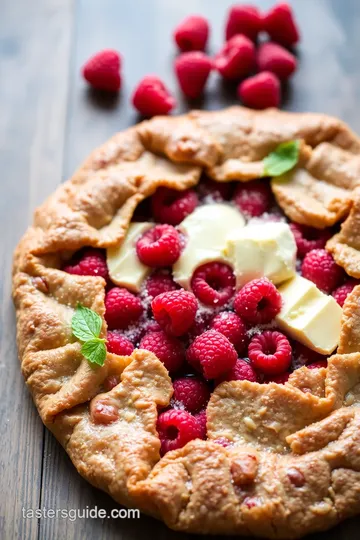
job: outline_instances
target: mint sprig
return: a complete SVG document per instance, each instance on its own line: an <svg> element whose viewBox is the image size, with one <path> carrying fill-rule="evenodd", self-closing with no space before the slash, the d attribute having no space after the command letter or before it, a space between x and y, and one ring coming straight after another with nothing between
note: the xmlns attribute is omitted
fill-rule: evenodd
<svg viewBox="0 0 360 540"><path fill-rule="evenodd" d="M72 334L82 342L81 352L86 359L91 363L101 366L105 364L106 352L105 339L99 338L102 326L102 319L96 312L78 303L77 307L71 321Z"/></svg>
<svg viewBox="0 0 360 540"><path fill-rule="evenodd" d="M296 140L290 141L281 144L263 160L264 170L264 176L269 176L274 177L282 175L294 168L298 162L299 158L300 142L301 141Z"/></svg>

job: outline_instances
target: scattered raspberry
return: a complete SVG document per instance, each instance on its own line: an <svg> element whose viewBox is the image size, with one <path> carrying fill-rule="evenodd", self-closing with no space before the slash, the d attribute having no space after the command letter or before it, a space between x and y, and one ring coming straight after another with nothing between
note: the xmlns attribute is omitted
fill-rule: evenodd
<svg viewBox="0 0 360 540"><path fill-rule="evenodd" d="M97 53L86 62L82 69L83 76L90 85L96 89L113 92L117 92L121 86L120 70L121 58L118 52L110 49L106 49Z"/></svg>
<svg viewBox="0 0 360 540"><path fill-rule="evenodd" d="M176 100L173 98L164 84L157 76L146 76L140 81L133 94L132 101L135 108L144 116L165 115L169 113L176 105Z"/></svg>
<svg viewBox="0 0 360 540"><path fill-rule="evenodd" d="M236 189L234 197L234 202L241 212L250 217L258 217L269 210L269 208L272 202L272 195L268 184L260 181L253 181L246 184L239 184Z"/></svg>
<svg viewBox="0 0 360 540"><path fill-rule="evenodd" d="M180 239L179 234L173 226L163 224L165 225L157 225L153 228L145 232L136 243L136 248L137 254L141 262L148 266L155 267L170 266L179 258L181 249L180 244Z"/></svg>
<svg viewBox="0 0 360 540"><path fill-rule="evenodd" d="M195 418L197 422L201 429L201 433L199 437L200 438L204 440L207 438L207 418L206 411L205 409L194 415Z"/></svg>
<svg viewBox="0 0 360 540"><path fill-rule="evenodd" d="M146 287L147 293L150 298L154 298L160 294L176 290L179 288L172 278L171 274L169 272L161 270L157 270L151 275L149 277L146 282Z"/></svg>
<svg viewBox="0 0 360 540"><path fill-rule="evenodd" d="M279 107L281 99L281 91L280 82L277 76L269 71L264 71L248 78L240 83L237 90L238 95L245 106L257 109L263 109L271 107Z"/></svg>
<svg viewBox="0 0 360 540"><path fill-rule="evenodd" d="M248 350L249 359L253 367L267 375L276 375L288 370L291 362L292 348L286 336L279 332L275 331L266 331L261 334L255 335L251 340Z"/></svg>
<svg viewBox="0 0 360 540"><path fill-rule="evenodd" d="M182 335L188 331L194 322L198 306L195 296L191 293L182 289L163 293L155 297L151 305L155 320L168 333L172 335L178 336Z"/></svg>
<svg viewBox="0 0 360 540"><path fill-rule="evenodd" d="M286 46L291 46L297 43L300 38L299 32L293 16L291 8L286 2L275 5L263 18L263 23L264 29L274 41L281 43Z"/></svg>
<svg viewBox="0 0 360 540"><path fill-rule="evenodd" d="M297 67L297 61L296 57L283 47L273 42L266 42L259 46L257 57L257 63L260 71L268 71L273 73L278 76L282 80L286 80L293 74Z"/></svg>
<svg viewBox="0 0 360 540"><path fill-rule="evenodd" d="M196 418L189 413L185 411L177 409L170 409L160 414L157 423L157 429L161 443L161 454L163 455L169 451L181 448L190 441L197 438L201 438L202 434L202 429Z"/></svg>
<svg viewBox="0 0 360 540"><path fill-rule="evenodd" d="M312 369L327 368L327 360L319 360L321 361L314 362L305 366L309 369Z"/></svg>
<svg viewBox="0 0 360 540"><path fill-rule="evenodd" d="M247 341L247 329L245 324L239 316L232 312L228 312L224 311L215 316L211 323L211 328L219 332L225 336L234 346L239 353L243 351L246 345Z"/></svg>
<svg viewBox="0 0 360 540"><path fill-rule="evenodd" d="M353 291L354 287L358 285L359 281L354 280L350 280L345 283L333 291L332 295L340 306L343 307L346 299L349 294Z"/></svg>
<svg viewBox="0 0 360 540"><path fill-rule="evenodd" d="M170 373L173 373L177 371L182 367L185 357L185 352L184 347L181 341L174 337L166 334L162 331L150 332L144 335L139 344L139 348L148 350L154 353L157 357L165 366Z"/></svg>
<svg viewBox="0 0 360 540"><path fill-rule="evenodd" d="M178 56L175 61L175 71L181 90L188 98L195 99L201 95L213 66L212 60L204 52L192 51L190 52L186 52Z"/></svg>
<svg viewBox="0 0 360 540"><path fill-rule="evenodd" d="M207 178L199 184L199 189L200 195L203 199L208 197L212 200L218 202L222 202L230 199L231 195L232 185L230 182L221 182L215 181Z"/></svg>
<svg viewBox="0 0 360 540"><path fill-rule="evenodd" d="M251 72L255 65L255 61L256 57L254 44L245 35L236 35L224 44L224 45L218 54L216 55L214 63L215 67L224 78L229 79L239 79L246 76Z"/></svg>
<svg viewBox="0 0 360 540"><path fill-rule="evenodd" d="M215 330L209 330L196 338L187 351L187 360L194 368L202 370L206 379L214 379L233 368L237 359L237 354L235 349L227 338Z"/></svg>
<svg viewBox="0 0 360 540"><path fill-rule="evenodd" d="M104 390L108 392L109 391L111 391L114 387L118 385L120 381L120 379L118 376L114 375L110 375L103 381Z"/></svg>
<svg viewBox="0 0 360 540"><path fill-rule="evenodd" d="M135 322L139 319L143 312L143 308L139 298L124 288L114 287L107 292L105 299L105 319L110 330L115 329L123 329Z"/></svg>
<svg viewBox="0 0 360 540"><path fill-rule="evenodd" d="M129 340L124 336L120 333L116 331L109 331L107 334L107 343L106 345L108 352L116 354L121 356L130 355L134 349L134 347L130 340Z"/></svg>
<svg viewBox="0 0 360 540"><path fill-rule="evenodd" d="M196 269L191 280L191 287L196 297L204 304L208 306L223 306L233 296L235 289L235 277L230 266L229 265L217 262L211 262L203 265Z"/></svg>
<svg viewBox="0 0 360 540"><path fill-rule="evenodd" d="M62 270L70 274L85 276L96 276L101 277L107 280L109 277L106 259L104 252L99 249L87 248L75 254L75 255Z"/></svg>
<svg viewBox="0 0 360 540"><path fill-rule="evenodd" d="M270 322L279 312L281 308L281 295L274 286L267 278L253 279L241 288L237 293L234 300L234 308L237 314L245 321L252 324L262 324Z"/></svg>
<svg viewBox="0 0 360 540"><path fill-rule="evenodd" d="M328 294L332 292L341 282L344 276L344 270L336 264L331 254L324 249L316 249L309 252L305 257L302 264L301 269L303 277L313 282L319 289Z"/></svg>
<svg viewBox="0 0 360 540"><path fill-rule="evenodd" d="M267 376L264 380L263 383L268 383L273 382L279 384L285 384L288 380L290 376L290 372L286 372L278 375Z"/></svg>
<svg viewBox="0 0 360 540"><path fill-rule="evenodd" d="M197 377L182 377L173 382L174 393L172 398L175 402L180 403L185 407L185 409L191 413L195 413L206 407L207 404L210 398L210 391L208 386L204 380Z"/></svg>
<svg viewBox="0 0 360 540"><path fill-rule="evenodd" d="M173 35L176 43L181 51L204 50L206 46L209 34L209 26L208 21L203 17L194 15L186 18L175 28Z"/></svg>
<svg viewBox="0 0 360 540"><path fill-rule="evenodd" d="M327 240L333 235L329 229L316 229L305 225L301 225L296 223L290 223L290 227L292 232L294 236L297 247L297 255L302 258L310 251L314 249L321 249L325 247Z"/></svg>
<svg viewBox="0 0 360 540"><path fill-rule="evenodd" d="M233 368L215 380L215 384L217 385L225 381L240 380L247 380L251 382L257 382L257 377L256 373L253 368L249 363L242 359L237 359L237 360Z"/></svg>
<svg viewBox="0 0 360 540"><path fill-rule="evenodd" d="M156 221L176 226L195 210L198 204L198 198L196 192L191 189L180 191L164 187L160 187L153 196L151 202L153 214Z"/></svg>
<svg viewBox="0 0 360 540"><path fill-rule="evenodd" d="M230 9L226 25L226 40L228 40L237 34L243 34L252 40L256 40L258 34L262 29L262 17L259 11L256 7L249 5L235 5Z"/></svg>

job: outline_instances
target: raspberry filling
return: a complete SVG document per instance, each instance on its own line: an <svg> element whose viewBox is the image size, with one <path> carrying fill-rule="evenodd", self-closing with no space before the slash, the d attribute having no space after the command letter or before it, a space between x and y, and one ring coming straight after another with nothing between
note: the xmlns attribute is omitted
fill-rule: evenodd
<svg viewBox="0 0 360 540"><path fill-rule="evenodd" d="M144 233L137 242L136 247L137 254L141 262L146 265L152 267L158 267L169 266L175 263L180 255L181 247L179 234L173 226L169 225L157 225L152 229Z"/></svg>
<svg viewBox="0 0 360 540"><path fill-rule="evenodd" d="M214 262L201 265L194 273L191 282L191 287L195 295L201 302L207 306L222 306L228 302L232 297L235 291L235 277L231 268L231 267L222 263Z"/></svg>
<svg viewBox="0 0 360 540"><path fill-rule="evenodd" d="M286 336L279 332L264 331L262 334L254 336L251 341L248 350L249 358L252 366L267 375L277 375L282 373L290 367L292 350L290 343Z"/></svg>
<svg viewBox="0 0 360 540"><path fill-rule="evenodd" d="M152 198L151 203L154 217L157 221L175 226L179 224L186 216L193 212L198 204L198 196L194 190L176 191L165 187L161 187L156 192Z"/></svg>

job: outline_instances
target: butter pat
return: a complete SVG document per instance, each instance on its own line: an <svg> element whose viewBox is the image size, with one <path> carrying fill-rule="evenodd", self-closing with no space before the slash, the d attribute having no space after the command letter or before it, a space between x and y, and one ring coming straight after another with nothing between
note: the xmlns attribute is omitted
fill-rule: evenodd
<svg viewBox="0 0 360 540"><path fill-rule="evenodd" d="M115 284L125 287L134 292L139 292L143 281L152 270L140 262L136 253L136 243L139 237L146 231L153 227L154 223L143 222L141 223L131 223L128 229L127 235L120 246L112 247L107 249L107 263L110 277Z"/></svg>
<svg viewBox="0 0 360 540"><path fill-rule="evenodd" d="M190 289L190 284L193 273L199 266L212 261L216 261L229 262L226 256L225 251L227 237L232 233L244 227L245 221L243 217L237 209L225 204L210 204L199 207L191 214L183 220L179 227L186 237L187 243L180 257L173 267L173 277L176 282L186 289Z"/></svg>
<svg viewBox="0 0 360 540"><path fill-rule="evenodd" d="M290 228L286 223L278 222L270 222L251 225L245 227L232 233L227 240L226 252L233 265L237 281L237 287L241 287L246 283L254 279L265 277L269 278L274 284L279 284L295 275L296 255L296 244Z"/></svg>
<svg viewBox="0 0 360 540"><path fill-rule="evenodd" d="M310 281L298 275L283 284L278 289L282 297L283 305L280 313L276 318L277 325L292 337L307 346L313 350L323 354L329 354L333 352L337 346L339 341L341 326L342 310L333 297L323 293Z"/></svg>

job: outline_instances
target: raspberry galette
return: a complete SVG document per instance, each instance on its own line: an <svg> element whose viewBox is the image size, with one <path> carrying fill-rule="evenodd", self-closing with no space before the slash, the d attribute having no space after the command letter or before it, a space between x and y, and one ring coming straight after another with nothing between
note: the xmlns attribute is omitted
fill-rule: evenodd
<svg viewBox="0 0 360 540"><path fill-rule="evenodd" d="M43 421L63 445L81 475L122 504L137 507L175 529L198 533L240 534L276 538L294 538L328 528L360 510L360 286L360 140L340 121L323 115L286 113L273 110L258 112L236 107L217 112L195 112L175 118L158 117L118 134L95 151L75 175L55 192L35 213L34 221L15 251L13 289L17 315L17 337L22 370Z"/></svg>

